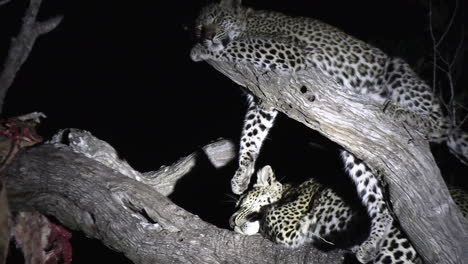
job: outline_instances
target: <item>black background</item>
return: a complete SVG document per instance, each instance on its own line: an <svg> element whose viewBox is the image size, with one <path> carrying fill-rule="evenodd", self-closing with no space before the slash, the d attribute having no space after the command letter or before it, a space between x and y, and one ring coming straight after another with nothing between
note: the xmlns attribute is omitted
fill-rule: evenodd
<svg viewBox="0 0 468 264"><path fill-rule="evenodd" d="M138 171L155 170L197 150L204 145L220 137L238 142L246 105L244 95L233 82L204 63L193 63L188 56L194 41L191 30L196 14L207 1L71 1L45 0L39 16L43 19L62 13L65 17L61 25L51 33L40 37L6 97L3 116L13 116L34 111L44 112L48 117L41 125L39 133L49 139L58 129L72 127L88 130L96 136L109 142ZM243 4L260 9L271 9L295 15L314 17L338 27L359 38L375 44L390 54L402 56L412 64L430 56L427 10L416 1L342 1L332 0L302 1L298 0L280 1L252 1ZM270 164L284 180L296 181L311 176L329 177L338 183L347 179L341 173L342 165L337 156L339 148L322 136L281 114L264 147L258 165ZM235 162L217 171L205 162L181 182L172 198L181 206L218 226L225 227L234 205L228 186L236 167ZM5 57L10 38L17 33L27 1L14 0L0 9L0 59ZM96 241L86 239L80 232L73 232L74 263L93 262L93 254L103 254L110 260L122 262L126 260L102 246ZM466 167L460 165L444 146L436 146L434 150L445 177L452 182L466 184L459 178L466 174ZM456 86L466 88L466 76ZM458 45L455 41L446 45Z"/></svg>

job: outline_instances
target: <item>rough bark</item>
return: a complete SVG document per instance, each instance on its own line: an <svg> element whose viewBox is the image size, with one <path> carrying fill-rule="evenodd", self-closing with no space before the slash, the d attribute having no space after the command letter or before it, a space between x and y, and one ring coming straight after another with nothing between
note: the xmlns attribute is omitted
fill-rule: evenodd
<svg viewBox="0 0 468 264"><path fill-rule="evenodd" d="M175 183L182 171L189 171L196 163L198 154L194 153L170 166L148 174L159 175L155 179L136 172L128 173L130 167L125 162L121 167L116 159L115 151L106 143L94 138L88 133L75 130L71 130L68 135L58 135L52 142L20 152L5 172L10 204L13 210L37 210L43 214L55 216L61 223L70 228L83 231L87 236L98 239L112 249L122 252L135 263L342 263L344 251L335 251L324 253L310 247L304 247L294 250L283 248L258 236L246 237L227 230L220 229L203 221L199 217L188 212L174 204L157 190L167 191ZM210 160L221 161L215 164L222 164L234 157L232 144L223 140L207 145L203 150ZM58 143L68 141L70 146Z"/></svg>
<svg viewBox="0 0 468 264"><path fill-rule="evenodd" d="M17 73L28 57L38 37L51 31L59 25L63 17L59 16L45 21L37 22L37 15L41 6L42 0L30 0L29 6L25 12L20 30L17 37L11 39L11 43L7 57L4 63L2 72L0 74L0 114L2 113L3 105L6 94L15 79ZM0 6L5 5L11 1L1 1Z"/></svg>
<svg viewBox="0 0 468 264"><path fill-rule="evenodd" d="M427 263L465 263L468 258L468 224L451 198L432 155L427 141L411 127L403 122L395 120L385 113L382 106L374 104L367 99L347 91L320 72L311 68L297 72L293 75L283 75L273 72L265 72L252 66L207 60L208 63L240 85L246 88L263 101L273 106L290 117L323 134L363 160L377 173L382 173L388 183L393 208L404 229L421 255Z"/></svg>

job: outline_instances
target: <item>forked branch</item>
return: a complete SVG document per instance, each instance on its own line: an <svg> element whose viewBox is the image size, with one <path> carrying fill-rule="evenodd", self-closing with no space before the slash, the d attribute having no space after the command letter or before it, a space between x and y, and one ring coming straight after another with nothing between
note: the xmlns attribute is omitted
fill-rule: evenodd
<svg viewBox="0 0 468 264"><path fill-rule="evenodd" d="M38 37L51 31L59 25L63 17L59 16L43 21L37 21L37 16L41 6L42 0L30 0L29 5L24 14L22 21L22 25L17 37L12 38L9 50L0 75L0 115L2 111L5 97L14 80L16 75L28 57ZM0 2L0 6L1 6L9 2L9 0Z"/></svg>

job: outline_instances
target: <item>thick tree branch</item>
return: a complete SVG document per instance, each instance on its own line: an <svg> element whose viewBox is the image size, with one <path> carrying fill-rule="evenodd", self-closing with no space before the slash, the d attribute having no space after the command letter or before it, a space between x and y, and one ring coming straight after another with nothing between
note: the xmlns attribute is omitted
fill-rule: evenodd
<svg viewBox="0 0 468 264"><path fill-rule="evenodd" d="M58 132L49 143L59 146L69 147L75 152L80 153L91 159L101 163L106 166L119 172L124 175L154 188L161 194L167 196L172 193L178 180L190 172L196 166L197 158L201 153L196 152L182 158L178 161L170 166L163 166L157 171L153 171L141 173L133 169L125 160L121 160L116 150L106 142L95 137L89 132L76 129L65 129ZM225 165L235 158L235 148L231 141L221 139L203 147L203 151L214 167L218 168Z"/></svg>
<svg viewBox="0 0 468 264"><path fill-rule="evenodd" d="M36 40L39 36L47 33L56 28L60 23L63 17L59 16L45 21L38 22L37 17L42 1L43 0L30 0L29 6L25 12L19 35L11 40L10 49L5 60L3 70L0 75L0 114L2 113L3 105L6 94L9 88L12 84L17 73L28 57ZM0 5L9 2L0 2Z"/></svg>
<svg viewBox="0 0 468 264"><path fill-rule="evenodd" d="M410 127L400 122L396 121L383 111L382 106L376 105L367 99L347 91L315 69L310 68L291 75L283 75L273 72L265 72L252 66L213 61L209 60L208 63L240 85L246 88L263 101L273 106L290 117L321 133L365 161L376 173L382 173L389 184L391 199L394 210L404 228L427 263L463 263L468 257L468 230L468 224L450 196L431 153L427 141Z"/></svg>
<svg viewBox="0 0 468 264"><path fill-rule="evenodd" d="M292 250L275 245L259 236L249 237L242 236L230 231L217 228L205 222L174 204L166 197L156 191L158 185L147 184L146 180L137 179L120 173L118 167L105 165L104 160L113 160L113 154L107 156L112 158L98 159L88 153L101 153L93 142L100 141L86 141L91 135L85 132L73 130L65 137L55 137L55 143L42 145L20 152L5 173L11 207L15 210L37 210L44 214L53 215L67 227L82 230L87 236L101 240L107 246L123 253L135 263L294 263L342 263L343 251L336 251L326 254L309 247ZM154 174L164 178L168 174L182 174L177 171L187 171L183 167L191 168L196 160L197 154L193 154L172 166L163 168ZM232 145L220 141L203 148L208 156L212 154L229 161L232 151ZM57 138L67 138L71 143L71 147L58 143ZM85 150L86 155L79 153L78 149ZM93 149L98 151L87 151Z"/></svg>

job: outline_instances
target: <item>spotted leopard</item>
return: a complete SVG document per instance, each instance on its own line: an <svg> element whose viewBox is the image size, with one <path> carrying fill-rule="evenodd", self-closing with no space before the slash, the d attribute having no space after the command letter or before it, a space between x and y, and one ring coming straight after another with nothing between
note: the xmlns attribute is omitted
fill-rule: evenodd
<svg viewBox="0 0 468 264"><path fill-rule="evenodd" d="M468 160L468 134L451 125L450 121L443 113L441 105L433 91L411 68L403 59L390 57L379 49L353 37L332 26L315 19L304 17L294 17L271 11L255 10L241 6L241 0L221 0L220 3L211 4L202 9L196 21L196 34L200 42L191 50L191 57L194 61L215 60L249 63L266 70L292 72L309 67L319 68L325 74L333 78L345 88L366 96L378 103L389 101L415 114L427 122L420 122L420 129L433 143L446 141L451 151L463 159ZM258 152L259 147L245 147L246 142L261 143L262 139L257 140L247 136L245 141L241 144L240 162L250 164ZM246 189L251 175L240 171L254 172L241 164L233 185L234 192L240 193ZM276 110L272 108L265 108L258 106L251 109L246 116L261 110L272 115ZM265 122L272 123L273 119ZM264 121L260 115L260 122Z"/></svg>
<svg viewBox="0 0 468 264"><path fill-rule="evenodd" d="M322 185L313 178L309 179L297 186L282 184L277 180L273 171L270 166L265 166L257 172L257 181L251 190L240 197L236 205L236 212L230 217L230 226L238 233L245 235L254 235L259 233L264 237L276 243L293 248L309 243L316 245L326 244L346 246L353 249L354 240L349 244L344 244L340 242L351 233L353 238L360 236L352 231L358 227L358 223L363 221L363 215L349 205L349 203L334 191ZM402 264L421 263L421 260L412 244L401 230L394 219L386 231L386 237L379 242L377 255L370 263L397 263ZM454 200L461 209L466 218L468 214L468 193L460 189L448 188Z"/></svg>
<svg viewBox="0 0 468 264"><path fill-rule="evenodd" d="M304 17L293 17L271 11L255 10L241 6L241 0L222 0L218 3L210 4L202 10L196 22L196 32L199 42L191 50L191 57L194 61L215 60L249 64L267 71L278 71L288 74L310 67L316 68L334 79L345 88L367 97L373 101L382 104L389 101L415 116L414 120L423 120L416 125L432 142L446 141L451 150L459 156L468 159L468 135L457 129L452 129L450 120L444 116L441 105L429 86L422 80L416 74L404 60L390 57L380 50L343 32L336 28L320 21ZM356 184L358 191L371 219L371 235L360 246L356 254L359 261L365 263L375 258L377 246L384 236L393 219L386 205L376 177L370 171L365 169L365 165L351 154L344 152L349 174ZM238 195L245 191L255 170L255 162L263 142L274 122L278 111L249 95L249 106L246 116L241 137L239 166L231 182L232 191Z"/></svg>

